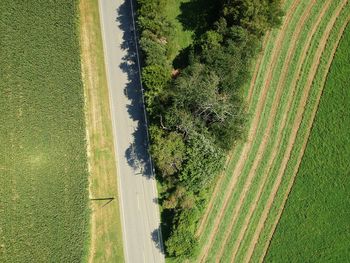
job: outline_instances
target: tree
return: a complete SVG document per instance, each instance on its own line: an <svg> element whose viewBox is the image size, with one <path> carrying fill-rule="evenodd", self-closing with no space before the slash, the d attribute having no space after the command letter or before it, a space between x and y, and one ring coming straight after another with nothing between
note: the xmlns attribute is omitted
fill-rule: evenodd
<svg viewBox="0 0 350 263"><path fill-rule="evenodd" d="M142 79L144 86L146 89L145 96L148 113L151 114L154 112L154 108L160 103L155 103L162 94L168 83L170 75L170 70L166 67L158 65L150 65L143 68L142 73Z"/></svg>
<svg viewBox="0 0 350 263"><path fill-rule="evenodd" d="M197 220L195 220L198 216L198 210L194 209L189 210L185 210L178 214L178 218L176 218L177 223L174 226L173 230L169 239L165 243L168 253L172 256L178 257L179 260L183 259L184 257L187 258L191 256L193 252L195 247L197 246L197 242L195 236L195 232Z"/></svg>
<svg viewBox="0 0 350 263"><path fill-rule="evenodd" d="M213 72L208 70L203 64L195 63L188 68L175 82L175 89L173 99L174 108L184 109L191 113L196 118L201 120L205 126L209 126L213 123L218 122L224 122L227 117L233 114L231 106L229 102L229 94L226 93L220 90L220 78Z"/></svg>
<svg viewBox="0 0 350 263"><path fill-rule="evenodd" d="M157 167L161 172L163 177L168 177L174 174L180 170L182 165L182 162L185 157L185 145L182 138L178 133L174 132L167 133L161 129L156 126L151 126L150 131L152 143L151 148L151 153Z"/></svg>
<svg viewBox="0 0 350 263"><path fill-rule="evenodd" d="M222 166L224 158L224 152L220 148L216 146L215 142L208 133L204 134L197 134L192 135L188 140L188 145L186 153L187 158L182 170L180 174L180 181L185 185L187 189L196 193L210 184Z"/></svg>

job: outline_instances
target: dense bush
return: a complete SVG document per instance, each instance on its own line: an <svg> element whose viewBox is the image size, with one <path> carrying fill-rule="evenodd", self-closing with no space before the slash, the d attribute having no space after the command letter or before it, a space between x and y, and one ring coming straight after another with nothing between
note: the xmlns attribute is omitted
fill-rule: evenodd
<svg viewBox="0 0 350 263"><path fill-rule="evenodd" d="M252 61L260 47L261 38L266 31L280 24L281 13L279 0L244 1L232 0L191 0L185 10L190 16L181 18L188 28L192 24L196 32L193 45L179 55L186 63L185 67L172 69L173 62L167 58L172 24L165 13L167 2L163 0L138 0L138 24L141 32L140 43L143 53L144 62L142 76L145 89L146 105L151 123L151 151L164 192L160 193L163 209L172 210L174 217L170 219L170 234L165 243L168 255L180 258L192 256L196 246L195 228L207 199L208 191L212 185L215 177L222 168L225 154L242 135L244 131L245 115L244 102L241 96L243 85L248 79ZM209 7L204 13L195 8L205 3ZM201 19L201 25L197 25L196 17Z"/></svg>

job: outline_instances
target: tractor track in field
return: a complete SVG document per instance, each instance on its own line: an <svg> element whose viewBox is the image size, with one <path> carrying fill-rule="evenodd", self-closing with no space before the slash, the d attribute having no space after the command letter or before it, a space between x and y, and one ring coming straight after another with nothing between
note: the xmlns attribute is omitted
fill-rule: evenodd
<svg viewBox="0 0 350 263"><path fill-rule="evenodd" d="M321 57L323 52L325 48L330 34L336 20L338 16L347 2L347 0L345 0L337 9L328 23L323 35L320 41L313 60L317 63L313 63L309 72L307 82L304 89L303 95L300 102L294 122L291 134L284 157L282 160L278 175L274 184L263 212L253 236L243 262L249 262L254 251L256 244L258 240L271 207L282 180L283 175L291 154L294 144L303 116L304 111L307 101L308 96L312 85L313 80L316 74Z"/></svg>
<svg viewBox="0 0 350 263"><path fill-rule="evenodd" d="M323 77L321 86L322 88L317 96L316 101L314 108L312 112L311 119L308 125L306 134L305 134L303 143L298 158L297 163L295 167L291 178L289 183L277 216L269 235L261 257L260 256L259 262L262 262L267 252L270 243L276 228L285 206L285 204L291 191L293 185L301 163L308 141L311 131L313 124L314 119L316 115L325 84L328 73L338 46L343 34L345 29L350 21L350 14L346 21L340 30L338 37L331 53L330 59L328 61L325 72L326 72Z"/></svg>
<svg viewBox="0 0 350 263"><path fill-rule="evenodd" d="M211 247L227 206L232 195L235 186L238 179L239 172L242 170L243 166L249 155L250 150L253 143L253 139L257 130L259 124L263 106L265 105L265 101L269 89L268 88L272 78L272 72L276 64L283 42L287 27L292 19L294 12L298 5L301 0L295 0L286 17L283 23L282 27L279 31L276 42L276 46L271 54L272 60L270 64L272 65L269 70L267 75L265 75L264 87L261 92L259 101L251 125L247 141L244 145L242 152L233 172L231 181L228 187L228 191L224 200L223 205L215 222L209 238L209 242L204 247L201 252L199 257L199 261L203 262L207 256L210 248Z"/></svg>
<svg viewBox="0 0 350 263"><path fill-rule="evenodd" d="M309 32L307 38L308 40L305 44L297 63L298 66L295 71L294 76L292 80L291 90L288 92L292 92L292 94L288 94L288 99L286 109L284 113L277 133L278 135L273 146L272 154L269 158L268 164L266 166L265 170L268 169L268 170L263 172L264 176L262 178L260 182L260 186L257 192L257 195L253 202L247 215L244 220L244 224L240 232L234 248L232 254L234 259L244 236L245 232L249 225L252 216L258 204L258 202L264 189L264 187L273 164L278 153L278 149L280 145L281 141L283 137L283 130L285 127L287 121L288 113L292 104L297 83L300 72L313 36L318 28L320 22L329 6L330 2L328 2L323 8L318 18L314 24L313 28ZM286 80L285 78L287 77L286 72L283 71L282 84L283 87ZM294 45L294 49L296 48Z"/></svg>
<svg viewBox="0 0 350 263"><path fill-rule="evenodd" d="M218 262L222 256L228 240L231 235L232 230L235 224L246 197L246 195L249 191L252 182L256 176L256 171L259 166L264 155L264 153L268 144L269 136L272 130L275 119L282 95L284 89L280 88L281 89L277 89L277 94L271 109L269 115L268 125L264 132L264 135L258 150L257 157L251 167L244 186L237 202L235 206L233 215L229 226L227 231L225 231L225 235L223 243L219 252L216 258L216 262ZM285 59L286 63L283 64L282 73L278 81L277 87L284 87L287 75L288 70L290 66L292 60L292 56L294 53L297 46L297 41L299 38L306 20L309 18L310 12L316 1L314 0L310 2L308 7L300 18L299 25L296 31L294 31L291 41L292 45L288 47L288 51ZM276 155L275 149L271 152L274 154L270 157L270 160L274 160ZM281 134L284 128L280 128L277 134ZM266 181L266 175L260 179ZM275 143L274 148L278 147L279 143ZM257 196L260 196L261 189L259 189ZM285 108L287 112L291 103ZM260 188L262 188L265 183L266 182L262 183ZM282 134L278 137L282 138ZM253 205L256 205L254 200ZM270 163L266 166L269 167Z"/></svg>
<svg viewBox="0 0 350 263"><path fill-rule="evenodd" d="M223 171L221 172L216 184L215 185L214 191L212 192L212 196L203 216L200 222L200 224L197 230L196 235L198 237L202 235L205 226L209 215L211 211L213 206L222 182L224 175L229 164L233 158L237 154L237 149L236 146L232 152L231 150L225 162ZM258 58L257 61L257 65L254 70L253 76L251 82L248 93L247 102L248 100L248 106L250 109L251 103L251 95L253 94L254 86L258 73L262 59L264 53L260 53ZM265 48L271 31L269 31L265 36L262 45L262 50L266 49Z"/></svg>

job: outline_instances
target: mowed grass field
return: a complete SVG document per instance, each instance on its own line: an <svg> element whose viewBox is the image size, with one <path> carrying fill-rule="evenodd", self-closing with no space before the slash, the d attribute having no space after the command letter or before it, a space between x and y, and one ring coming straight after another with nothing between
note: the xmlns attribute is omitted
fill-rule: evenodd
<svg viewBox="0 0 350 263"><path fill-rule="evenodd" d="M247 108L250 116L247 140L234 146L233 150L224 173L219 178L211 200L198 228L197 235L200 243L195 261L204 262L262 262L296 176L307 142L329 69L339 42L350 17L350 4L345 0L320 1L298 0L285 0L283 4L285 15L280 29L268 33L265 39L263 52L256 62L251 81L246 88Z"/></svg>
<svg viewBox="0 0 350 263"><path fill-rule="evenodd" d="M66 0L55 1L39 0L32 1L2 0L0 4L0 61L1 65L0 76L0 139L1 143L0 168L0 262L79 262L87 260L89 231L88 176L85 136L84 96L81 78L78 18L78 1Z"/></svg>
<svg viewBox="0 0 350 263"><path fill-rule="evenodd" d="M349 245L350 241L350 210L350 182L349 178L350 172L350 140L349 136L350 126L350 68L348 64L350 60L350 26L348 25L337 50L329 72L327 78L319 106L306 149L293 187L267 253L266 262L288 262L291 258L295 262L347 262L350 257Z"/></svg>

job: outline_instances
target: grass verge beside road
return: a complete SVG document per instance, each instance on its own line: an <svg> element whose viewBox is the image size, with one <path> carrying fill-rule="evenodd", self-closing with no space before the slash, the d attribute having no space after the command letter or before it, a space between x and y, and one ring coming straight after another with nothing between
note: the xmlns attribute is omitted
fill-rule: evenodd
<svg viewBox="0 0 350 263"><path fill-rule="evenodd" d="M91 203L92 212L91 217L91 230L90 253L89 262L124 262L121 223L119 205L119 200L117 183L115 158L107 82L105 69L103 49L100 27L98 0L80 0L80 25L82 57L82 68L86 102L86 108L87 128L89 147L90 193L90 199L109 198L116 198L109 203L108 200L92 200Z"/></svg>

